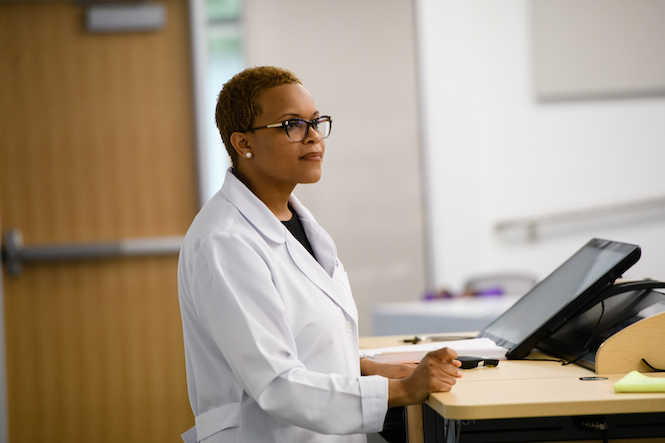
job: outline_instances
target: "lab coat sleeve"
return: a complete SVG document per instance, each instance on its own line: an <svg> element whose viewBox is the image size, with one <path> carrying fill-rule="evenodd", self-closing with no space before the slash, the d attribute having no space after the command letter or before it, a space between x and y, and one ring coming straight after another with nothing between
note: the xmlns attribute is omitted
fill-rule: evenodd
<svg viewBox="0 0 665 443"><path fill-rule="evenodd" d="M288 315L271 277L270 254L262 253L263 246L255 239L227 233L215 233L208 236L193 253L191 272L191 295L196 314L210 334L244 390L268 413L294 425L322 433L343 434L381 431L387 407L387 380L381 377L357 377L308 371L298 359L295 339L289 328Z"/></svg>

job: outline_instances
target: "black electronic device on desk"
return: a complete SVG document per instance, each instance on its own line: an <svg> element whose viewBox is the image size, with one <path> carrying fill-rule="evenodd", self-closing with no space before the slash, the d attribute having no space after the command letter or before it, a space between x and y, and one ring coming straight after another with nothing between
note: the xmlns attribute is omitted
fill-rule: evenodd
<svg viewBox="0 0 665 443"><path fill-rule="evenodd" d="M665 288L665 281L646 280L618 283L604 291L598 296L591 307L570 320L564 327L537 346L548 353L565 359L587 368L595 371L595 365L596 353L603 342L613 335L630 325L640 320L665 311L665 294L654 289Z"/></svg>
<svg viewBox="0 0 665 443"><path fill-rule="evenodd" d="M528 292L511 307L481 331L477 337L488 337L498 345L507 349L506 357L510 359L519 359L525 357L536 347L563 327L569 320L590 307L601 293L612 286L616 279L639 260L641 253L639 246L630 244L594 238L585 245L549 275Z"/></svg>

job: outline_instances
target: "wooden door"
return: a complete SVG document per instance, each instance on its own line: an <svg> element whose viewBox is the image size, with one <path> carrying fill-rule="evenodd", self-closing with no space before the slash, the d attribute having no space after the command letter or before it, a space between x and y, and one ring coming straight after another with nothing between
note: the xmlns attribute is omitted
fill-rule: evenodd
<svg viewBox="0 0 665 443"><path fill-rule="evenodd" d="M162 31L96 35L87 33L84 24L85 5L77 2L0 2L0 224L4 235L10 227L22 230L25 246L62 243L81 243L144 237L183 235L196 211L196 197L191 75L187 3L183 0L162 0L167 7L167 25ZM3 273L10 442L176 442L193 421L187 398L183 346L176 285L176 255L167 256L44 263L26 266L18 278Z"/></svg>

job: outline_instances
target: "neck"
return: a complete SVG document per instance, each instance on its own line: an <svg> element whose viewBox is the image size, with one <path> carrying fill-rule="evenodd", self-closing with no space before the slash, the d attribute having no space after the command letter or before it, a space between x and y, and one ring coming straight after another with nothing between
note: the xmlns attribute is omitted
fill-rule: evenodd
<svg viewBox="0 0 665 443"><path fill-rule="evenodd" d="M265 183L257 177L252 177L251 174L245 174L237 168L233 168L234 175L250 189L270 210L280 221L287 221L291 219L293 215L288 207L289 198L296 184L289 186L276 186L270 183Z"/></svg>

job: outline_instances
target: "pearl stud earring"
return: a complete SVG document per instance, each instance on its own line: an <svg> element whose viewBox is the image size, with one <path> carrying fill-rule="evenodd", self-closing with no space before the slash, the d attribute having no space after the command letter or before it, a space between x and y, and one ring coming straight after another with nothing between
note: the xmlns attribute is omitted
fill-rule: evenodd
<svg viewBox="0 0 665 443"><path fill-rule="evenodd" d="M246 158L250 158L252 157L252 153L250 152L248 152L245 154Z"/></svg>

